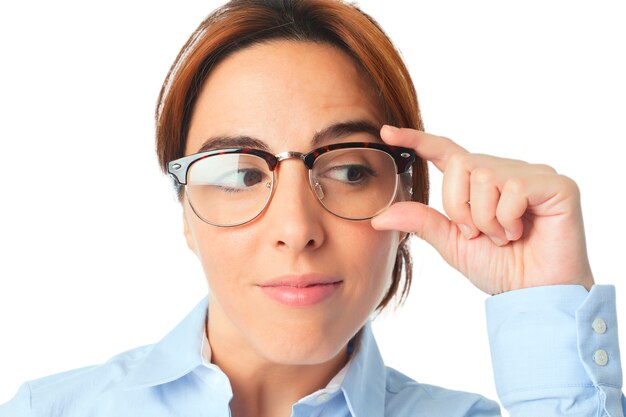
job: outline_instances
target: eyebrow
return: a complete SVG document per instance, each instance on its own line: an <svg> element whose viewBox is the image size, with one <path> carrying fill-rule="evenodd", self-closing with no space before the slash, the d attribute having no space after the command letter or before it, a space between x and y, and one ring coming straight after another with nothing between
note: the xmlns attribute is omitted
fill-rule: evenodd
<svg viewBox="0 0 626 417"><path fill-rule="evenodd" d="M269 151L268 145L264 142L258 139L248 136L241 135L237 136L218 136L207 139L196 153L200 153L216 149L237 148L251 148Z"/></svg>
<svg viewBox="0 0 626 417"><path fill-rule="evenodd" d="M355 133L365 133L371 135L375 140L380 142L380 128L366 120L355 120L345 122L335 123L315 133L311 141L312 147L317 147L332 140L340 139ZM233 148L251 148L270 151L269 146L263 141L257 138L245 135L229 136L225 135L212 137L206 140L196 153L204 152L216 149Z"/></svg>

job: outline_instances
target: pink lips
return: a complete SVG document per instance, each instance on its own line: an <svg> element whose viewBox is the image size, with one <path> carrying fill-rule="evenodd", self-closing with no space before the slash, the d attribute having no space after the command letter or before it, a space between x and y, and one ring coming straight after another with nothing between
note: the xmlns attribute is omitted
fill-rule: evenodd
<svg viewBox="0 0 626 417"><path fill-rule="evenodd" d="M260 287L266 295L278 302L293 307L306 307L315 305L325 300L334 294L338 290L341 285L342 281L335 278L319 276L320 275L300 275L298 276L284 276L263 284Z"/></svg>

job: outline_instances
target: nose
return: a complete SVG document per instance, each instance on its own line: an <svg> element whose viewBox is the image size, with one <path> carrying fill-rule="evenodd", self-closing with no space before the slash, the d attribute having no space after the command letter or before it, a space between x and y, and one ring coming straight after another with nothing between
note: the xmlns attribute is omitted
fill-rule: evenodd
<svg viewBox="0 0 626 417"><path fill-rule="evenodd" d="M312 192L308 180L308 170L299 159L282 160L276 172L276 180L274 194L263 216L272 244L278 249L284 251L290 251L297 254L304 251L317 249L324 243L325 233L322 220L325 215L325 211Z"/></svg>

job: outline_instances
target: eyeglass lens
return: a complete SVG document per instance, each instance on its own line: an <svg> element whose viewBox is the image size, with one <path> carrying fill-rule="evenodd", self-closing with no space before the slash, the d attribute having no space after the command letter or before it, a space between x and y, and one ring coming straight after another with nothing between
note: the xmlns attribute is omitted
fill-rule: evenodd
<svg viewBox="0 0 626 417"><path fill-rule="evenodd" d="M275 178L266 161L258 156L247 154L220 154L207 157L194 162L188 171L187 184L187 194L190 204L197 215L210 224L225 226L231 226L245 223L259 215L269 202L274 188ZM395 196L397 183L397 168L391 155L377 149L358 148L333 150L319 156L315 161L309 173L309 181L314 194L323 206L332 213L341 217L354 220L370 218L377 214L388 206Z"/></svg>

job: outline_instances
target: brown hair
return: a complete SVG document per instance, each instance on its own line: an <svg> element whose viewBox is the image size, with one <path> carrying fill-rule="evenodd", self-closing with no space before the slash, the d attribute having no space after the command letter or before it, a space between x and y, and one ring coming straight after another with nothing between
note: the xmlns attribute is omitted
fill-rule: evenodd
<svg viewBox="0 0 626 417"><path fill-rule="evenodd" d="M156 111L156 150L161 168L167 174L167 162L183 156L193 107L203 83L213 66L230 54L253 44L279 39L325 43L339 48L350 55L368 78L378 94L385 113L385 123L397 126L423 130L417 97L411 78L400 56L387 36L374 20L355 6L339 0L233 0L216 10L201 23L183 47L171 67L163 84L158 100ZM394 267L391 286L376 310L382 310L399 290L403 269L405 278L400 297L400 304L404 301L410 288L412 273L412 263L406 237L399 246ZM426 163L419 158L413 166L412 199L426 204L428 200L428 173ZM182 189L178 197L182 200Z"/></svg>

